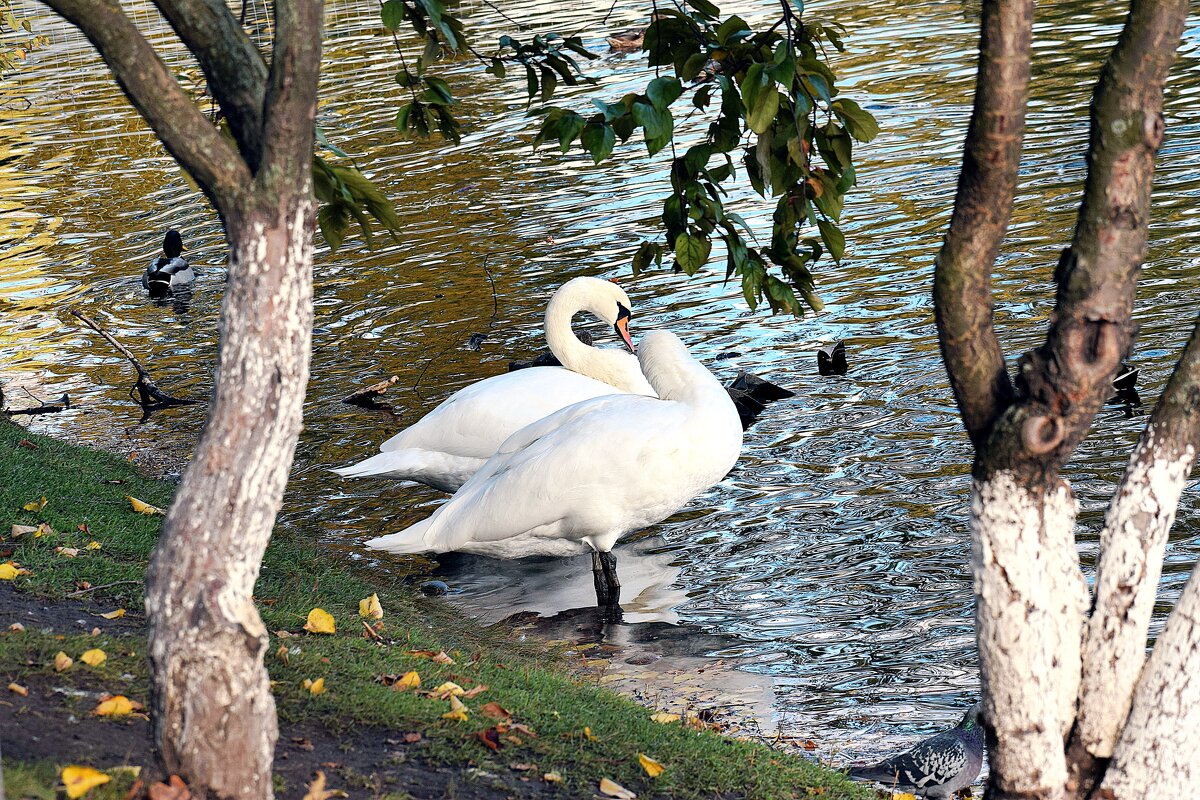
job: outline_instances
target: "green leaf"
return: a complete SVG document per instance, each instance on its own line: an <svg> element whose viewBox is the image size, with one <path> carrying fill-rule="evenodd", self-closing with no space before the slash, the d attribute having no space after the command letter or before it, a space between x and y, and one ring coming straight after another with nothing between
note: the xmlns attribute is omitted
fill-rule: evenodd
<svg viewBox="0 0 1200 800"><path fill-rule="evenodd" d="M656 109L662 111L682 95L683 89L679 79L667 76L662 76L651 81L646 90L646 95Z"/></svg>
<svg viewBox="0 0 1200 800"><path fill-rule="evenodd" d="M733 15L723 22L718 28L716 32L716 36L718 43L724 46L730 43L730 41L743 37L751 32L749 26L743 19L736 15Z"/></svg>
<svg viewBox="0 0 1200 800"><path fill-rule="evenodd" d="M871 142L880 132L879 126L873 115L860 107L855 101L843 98L839 98L831 104L832 111L842 120L848 133L860 142Z"/></svg>
<svg viewBox="0 0 1200 800"><path fill-rule="evenodd" d="M557 86L557 75L555 71L544 65L539 65L541 76L541 88L540 97L542 102L545 103L552 97Z"/></svg>
<svg viewBox="0 0 1200 800"><path fill-rule="evenodd" d="M706 238L697 236L684 232L677 236L674 249L677 263L688 276L693 275L706 264L711 250L711 242Z"/></svg>
<svg viewBox="0 0 1200 800"><path fill-rule="evenodd" d="M588 122L580 135L581 146L592 156L594 163L598 164L610 155L615 145L615 134L613 129L610 125L594 122Z"/></svg>
<svg viewBox="0 0 1200 800"><path fill-rule="evenodd" d="M493 58L491 66L484 70L486 72L493 75L499 79L503 79L506 74L506 69L503 62L500 58Z"/></svg>
<svg viewBox="0 0 1200 800"><path fill-rule="evenodd" d="M718 18L720 13L719 8L707 0L687 0L687 4L695 10L702 16L710 20L714 20Z"/></svg>
<svg viewBox="0 0 1200 800"><path fill-rule="evenodd" d="M833 223L821 219L818 223L818 228L822 239L834 260L840 263L845 247L845 239L844 235L838 227Z"/></svg>
<svg viewBox="0 0 1200 800"><path fill-rule="evenodd" d="M349 212L345 205L340 204L327 205L320 208L317 214L317 221L323 237L333 253L336 252L343 242L349 226L350 218Z"/></svg>
<svg viewBox="0 0 1200 800"><path fill-rule="evenodd" d="M538 93L539 85L537 74L533 67L527 64L525 67L526 71L528 101L530 104Z"/></svg>
<svg viewBox="0 0 1200 800"><path fill-rule="evenodd" d="M673 132L673 118L668 110L660 110L649 104L638 102L633 105L632 115L635 122L643 128L648 151L650 155L656 154L669 142Z"/></svg>
<svg viewBox="0 0 1200 800"><path fill-rule="evenodd" d="M632 267L633 273L636 277L649 266L652 261L661 264L662 250L662 245L647 240L642 242L637 251L632 261Z"/></svg>
<svg viewBox="0 0 1200 800"><path fill-rule="evenodd" d="M393 32L397 31L404 20L406 15L404 3L400 0L387 0L381 7L381 13L383 25L388 31Z"/></svg>
<svg viewBox="0 0 1200 800"><path fill-rule="evenodd" d="M779 91L772 85L758 93L755 104L747 115L746 120L751 130L758 134L763 134L770 128L779 109L780 98Z"/></svg>
<svg viewBox="0 0 1200 800"><path fill-rule="evenodd" d="M560 124L558 136L559 138L560 152L565 153L569 150L572 143L580 134L581 131L585 129L586 122L581 116L574 112L568 112L564 114Z"/></svg>

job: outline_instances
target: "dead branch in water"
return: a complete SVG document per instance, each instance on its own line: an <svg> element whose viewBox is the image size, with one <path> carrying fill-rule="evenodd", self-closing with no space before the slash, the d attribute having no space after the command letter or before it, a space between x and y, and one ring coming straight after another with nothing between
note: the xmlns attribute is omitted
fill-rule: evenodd
<svg viewBox="0 0 1200 800"><path fill-rule="evenodd" d="M387 389L399 381L399 377L395 375L387 379L371 385L344 398L342 402L370 409L382 409L387 407L378 402L378 398L385 393Z"/></svg>
<svg viewBox="0 0 1200 800"><path fill-rule="evenodd" d="M135 389L138 395L135 399L144 410L153 410L173 406L194 404L198 401L174 397L167 394L158 388L147 371L130 351L94 321L79 311L72 309L70 313L99 334L131 362L139 377L129 392L132 399Z"/></svg>
<svg viewBox="0 0 1200 800"><path fill-rule="evenodd" d="M69 395L65 393L55 402L46 402L37 397L22 386L23 391L39 405L20 409L3 410L3 413L10 416L23 415L31 416L44 414L57 413L70 408ZM0 387L0 409L3 409L4 401L4 393Z"/></svg>

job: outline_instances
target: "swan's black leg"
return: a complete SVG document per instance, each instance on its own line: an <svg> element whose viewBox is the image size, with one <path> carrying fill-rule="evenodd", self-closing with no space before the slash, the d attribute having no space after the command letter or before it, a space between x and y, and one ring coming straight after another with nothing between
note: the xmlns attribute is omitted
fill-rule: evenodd
<svg viewBox="0 0 1200 800"><path fill-rule="evenodd" d="M610 550L609 552L599 553L599 557L608 593L607 605L617 605L619 602L621 586L617 575L615 555Z"/></svg>
<svg viewBox="0 0 1200 800"><path fill-rule="evenodd" d="M597 551L592 551L592 564L594 584L597 597L597 606L605 606L610 604L609 595L609 588L602 558L602 554Z"/></svg>

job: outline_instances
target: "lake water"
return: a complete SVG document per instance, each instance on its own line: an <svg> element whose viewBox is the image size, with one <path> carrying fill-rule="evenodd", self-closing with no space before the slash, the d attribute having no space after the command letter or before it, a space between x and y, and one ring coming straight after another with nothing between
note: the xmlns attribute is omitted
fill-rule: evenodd
<svg viewBox="0 0 1200 800"><path fill-rule="evenodd" d="M750 712L785 734L814 739L835 758L873 755L955 721L977 690L966 523L970 453L938 355L929 292L933 259L949 216L973 84L977 2L808 2L809 13L846 24L849 52L835 61L843 90L877 115L884 133L858 150L860 185L846 208L847 256L843 266L823 265L817 276L826 311L797 320L750 312L720 266L692 281L663 272L632 280L627 264L641 239L655 235L667 164L632 140L599 169L585 155L529 148L536 122L526 119L523 80L495 81L467 62L440 69L461 98L462 145L404 139L390 125L402 95L391 78L399 66L370 1L331 2L320 125L394 199L405 227L397 239L369 252L355 240L334 256L319 244L316 266L316 334L304 433L282 516L284 524L376 569L438 575L451 584L453 602L491 620L528 608L552 615L591 603L589 559L511 564L464 558L445 563L368 557L360 542L430 514L442 495L420 487L338 479L326 469L364 456L454 390L541 349L540 312L553 287L578 274L620 278L635 302L634 332L670 327L724 379L745 368L795 390L796 397L774 405L748 433L733 474L676 516L619 548L630 625L596 633L600 639L656 641L670 668L716 660L765 697ZM143 424L127 397L129 365L65 313L77 305L144 357L159 384L176 395L207 396L224 274L220 223L123 100L85 42L43 15L34 23L57 39L0 87L0 377L12 406L24 405L23 387L43 398L69 393L74 409L32 424L122 451L186 447L204 423L203 405L156 414ZM1051 272L1073 225L1084 168L1086 106L1096 71L1121 23L1120 3L1058 1L1038 4L1031 112L1021 187L996 281L997 323L1007 352L1014 358L1040 342L1052 304ZM1197 305L1200 172L1200 23L1191 21L1169 88L1149 258L1137 307L1142 396L1154 402L1191 327ZM609 2L542 4L521 0L502 7L521 24L579 33L603 58L590 67L600 86L565 91L559 102L584 107L591 96L613 99L643 86L652 73L634 56L607 54L603 35L640 21L637 5L620 0L605 23ZM1104 507L1144 418L1106 410L1067 471L1082 505L1080 551L1090 568ZM169 226L181 229L200 277L188 306L150 303L137 279ZM1195 496L1185 495L1163 569L1160 623L1200 552ZM394 417L349 407L339 398L395 373ZM468 0L462 7L481 44L512 28L488 7ZM844 378L817 375L814 350L845 339L852 369ZM771 205L743 187L726 205L769 233ZM542 625L578 638L585 627L574 611ZM170 39L160 20L144 9L138 18L157 42ZM736 10L748 19L764 18L775 4L755 1ZM192 81L196 74L176 48L172 63ZM471 333L488 334L479 352L463 347ZM484 266L496 279L496 316Z"/></svg>

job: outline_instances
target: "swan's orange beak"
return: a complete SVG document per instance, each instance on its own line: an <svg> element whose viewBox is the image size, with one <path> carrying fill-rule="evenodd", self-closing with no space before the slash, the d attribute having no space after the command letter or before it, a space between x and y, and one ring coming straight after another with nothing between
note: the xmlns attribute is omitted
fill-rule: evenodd
<svg viewBox="0 0 1200 800"><path fill-rule="evenodd" d="M628 330L628 322L631 316L631 312L622 305L618 304L618 316L613 328L617 334L622 340L632 354L637 352Z"/></svg>

